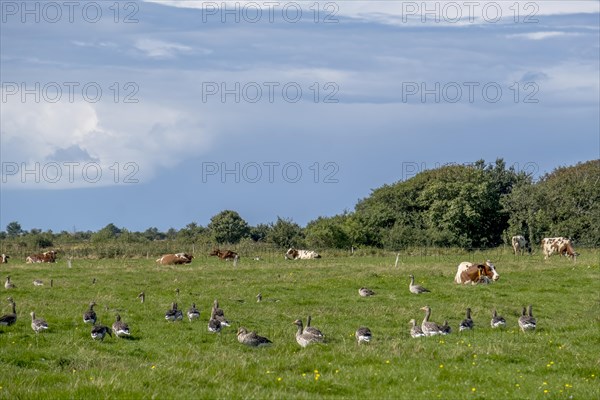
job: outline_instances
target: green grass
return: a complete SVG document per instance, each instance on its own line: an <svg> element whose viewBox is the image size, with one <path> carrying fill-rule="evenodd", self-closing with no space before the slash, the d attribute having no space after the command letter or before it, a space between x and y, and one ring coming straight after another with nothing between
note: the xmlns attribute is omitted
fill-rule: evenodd
<svg viewBox="0 0 600 400"><path fill-rule="evenodd" d="M135 259L74 260L71 270L62 259L56 265L11 263L0 267L1 277L10 274L17 288L10 291L1 288L0 313L10 312L5 297L12 296L17 304L18 322L13 326L0 328L0 398L12 399L31 398L254 398L258 399L379 398L505 399L596 399L600 394L599 296L600 284L599 251L583 251L576 264L558 256L544 262L539 255L518 258L498 250L485 253L403 255L394 269L395 257L326 257L320 260L284 262L283 257L266 257L264 262L244 257L237 268L214 258L199 257L189 266L158 267L152 260ZM459 286L452 284L457 264L463 260L484 260L491 257L502 278L490 286ZM107 338L102 343L91 340L90 327L82 323L82 314L93 299L100 322L111 325L117 310L132 329L132 339ZM409 336L409 319L422 320L421 306L431 305L436 323L448 319L455 331L450 336L414 339ZM329 343L301 349L295 341L293 320L312 314L314 324L326 334ZM177 302L186 310L194 301L201 310L201 321L165 322L164 313L175 299L175 288L181 289ZM208 309L216 297L233 325L218 335L207 332ZM237 342L235 332L240 324L273 340L270 348L250 349ZM516 326L521 307L532 302L539 327L535 333L522 334ZM30 326L30 310L48 321L50 329L36 337ZM357 346L353 332L363 324L371 328L374 338L371 344ZM493 306L507 319L508 327L502 331L489 328L490 311ZM467 305L473 309L474 332L457 333ZM408 292L409 273L433 293L415 296ZM377 292L373 298L360 298L356 290L363 285ZM147 303L141 304L136 297L144 289ZM46 286L33 287L33 279L44 279ZM256 304L256 293L262 292L264 301Z"/></svg>

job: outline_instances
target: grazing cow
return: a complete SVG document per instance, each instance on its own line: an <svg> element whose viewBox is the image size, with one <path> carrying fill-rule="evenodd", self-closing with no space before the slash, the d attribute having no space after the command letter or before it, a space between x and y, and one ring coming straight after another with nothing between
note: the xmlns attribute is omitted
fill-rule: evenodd
<svg viewBox="0 0 600 400"><path fill-rule="evenodd" d="M234 260L239 257L237 253L229 250L221 251L221 250L217 248L212 251L209 255L210 256L216 256L223 260Z"/></svg>
<svg viewBox="0 0 600 400"><path fill-rule="evenodd" d="M516 235L518 236L513 236L511 240L515 256L516 255L520 253L522 256L525 249L526 249L527 243L526 239L521 235Z"/></svg>
<svg viewBox="0 0 600 400"><path fill-rule="evenodd" d="M309 250L300 250L292 248L288 249L288 250L285 255L285 259L293 259L291 260L300 259L314 259L321 258L321 257L317 252Z"/></svg>
<svg viewBox="0 0 600 400"><path fill-rule="evenodd" d="M470 262L463 262L459 264L454 282L460 284L465 284L469 283L473 284L482 283L490 283L499 279L499 275L497 272L495 267L489 259L483 264L474 264Z"/></svg>
<svg viewBox="0 0 600 400"><path fill-rule="evenodd" d="M8 259L10 258L9 256L5 254L1 254L0 263L4 264L7 263L8 263Z"/></svg>
<svg viewBox="0 0 600 400"><path fill-rule="evenodd" d="M192 262L193 256L186 253L178 253L176 254L167 254L163 256L156 260L157 263L163 265L175 265L188 264Z"/></svg>
<svg viewBox="0 0 600 400"><path fill-rule="evenodd" d="M54 263L56 260L56 256L57 252L55 251L49 251L38 254L31 255L26 258L26 263Z"/></svg>
<svg viewBox="0 0 600 400"><path fill-rule="evenodd" d="M562 256L563 255L573 259L575 261L578 254L575 251L570 240L564 237L557 237L553 238L544 238L542 241L542 248L544 256L544 259L548 259L552 254L557 253Z"/></svg>

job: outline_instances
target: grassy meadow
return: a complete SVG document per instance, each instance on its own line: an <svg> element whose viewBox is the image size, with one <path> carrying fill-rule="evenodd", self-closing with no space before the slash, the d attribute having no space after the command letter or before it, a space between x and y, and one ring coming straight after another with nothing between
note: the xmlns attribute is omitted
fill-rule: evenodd
<svg viewBox="0 0 600 400"><path fill-rule="evenodd" d="M7 290L1 287L0 314L11 312L6 298L12 295L17 305L18 322L11 327L0 327L0 399L87 398L169 398L288 399L342 398L541 399L597 399L600 394L600 274L598 250L582 249L576 264L558 255L545 262L540 254L518 257L500 249L487 252L444 254L402 254L395 268L396 256L336 256L325 253L323 260L285 261L282 255L265 255L258 261L243 253L239 265L200 255L188 266L157 266L152 259L74 259L70 269L63 257L55 264L25 264L14 259L0 267L2 279L9 274L18 288ZM485 286L458 286L452 282L459 261L483 261L488 258L494 262L501 277L498 282ZM95 300L99 322L111 326L118 311L133 333L130 339L107 338L102 342L93 341L82 317L90 300ZM432 320L441 324L446 318L454 329L449 336L412 339L409 334L409 319L423 320L423 305L432 306ZM294 320L310 315L329 343L301 348L296 342ZM194 301L201 312L200 321L166 322L163 315L174 300L185 311ZM266 348L247 348L236 341L237 326L243 326L271 339L275 344ZM206 331L211 305L216 297L232 325L216 335ZM522 306L531 303L539 325L535 332L524 334L518 330L517 320ZM30 311L47 320L51 329L36 336L30 326ZM359 326L368 326L373 332L372 343L358 346L353 335ZM493 306L508 320L506 330L492 330L489 325ZM408 291L409 273L432 292L415 296ZM457 332L468 306L476 325L472 332ZM359 298L358 289L363 285L377 292L372 298ZM147 295L143 305L136 297L142 289ZM31 282L41 278L46 285L36 288ZM264 301L257 303L255 297L260 291Z"/></svg>

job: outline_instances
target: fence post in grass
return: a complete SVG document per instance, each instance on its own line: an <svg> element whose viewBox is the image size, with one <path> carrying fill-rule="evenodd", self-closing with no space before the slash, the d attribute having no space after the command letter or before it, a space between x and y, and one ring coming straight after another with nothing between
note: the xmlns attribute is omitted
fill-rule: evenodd
<svg viewBox="0 0 600 400"><path fill-rule="evenodd" d="M399 260L400 253L397 253L395 263L395 268L397 268Z"/></svg>
<svg viewBox="0 0 600 400"><path fill-rule="evenodd" d="M236 267L237 267L238 262L239 258L239 255L236 254L233 261L233 266Z"/></svg>
<svg viewBox="0 0 600 400"><path fill-rule="evenodd" d="M67 264L68 268L72 268L72 259L70 256L67 260Z"/></svg>

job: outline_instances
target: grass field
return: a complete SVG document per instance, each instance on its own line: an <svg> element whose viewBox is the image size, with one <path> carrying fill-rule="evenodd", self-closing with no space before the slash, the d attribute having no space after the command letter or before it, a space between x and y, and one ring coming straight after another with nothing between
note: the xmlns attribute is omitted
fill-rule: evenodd
<svg viewBox="0 0 600 400"><path fill-rule="evenodd" d="M54 398L244 398L267 399L349 398L536 399L597 399L600 394L600 272L598 251L582 249L576 264L559 256L544 262L540 255L517 257L499 251L450 255L403 255L395 269L395 257L325 257L319 260L285 262L282 257L266 257L259 262L243 256L239 265L200 256L190 265L161 267L146 259L74 260L70 269L63 258L54 265L11 263L0 267L2 278L10 274L17 289L1 290L0 315L11 311L5 297L12 296L17 304L18 321L14 326L0 328L0 399ZM481 261L492 258L502 278L489 286L458 286L452 283L457 264L462 260ZM91 300L95 300L99 322L111 326L117 311L133 330L131 339L107 338L102 342L93 341L81 318ZM412 318L422 321L424 304L432 306L432 320L441 323L446 318L454 328L449 336L411 339L408 322ZM328 344L300 348L295 340L293 320L309 315L328 338ZM174 300L185 310L194 302L201 309L201 321L165 322L164 314ZM232 325L216 335L206 331L210 305L216 297ZM236 341L237 326L243 326L271 339L275 344L266 348L247 348ZM532 303L539 329L523 335L516 324L522 306ZM48 321L51 329L36 336L30 326L30 311ZM373 332L373 342L358 346L353 334L359 326L368 326ZM506 330L491 330L489 323L493 306L508 320ZM467 306L473 308L474 332L457 332ZM433 292L417 296L408 292L409 273ZM363 285L377 292L372 298L360 298L357 290ZM142 305L136 295L144 289L147 301ZM44 279L45 286L34 287L33 279ZM255 297L261 291L264 301L257 303Z"/></svg>

